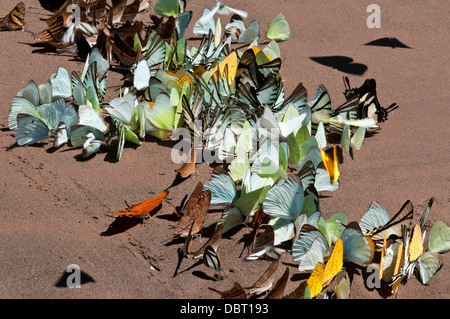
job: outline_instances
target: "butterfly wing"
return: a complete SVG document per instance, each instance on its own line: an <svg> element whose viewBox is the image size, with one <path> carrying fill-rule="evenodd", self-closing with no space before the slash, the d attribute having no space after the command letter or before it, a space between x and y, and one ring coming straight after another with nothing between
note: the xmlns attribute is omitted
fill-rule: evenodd
<svg viewBox="0 0 450 319"><path fill-rule="evenodd" d="M418 259L418 263L419 273L422 284L428 285L431 280L438 270L442 267L443 263L442 256L434 251L427 251L421 255Z"/></svg>
<svg viewBox="0 0 450 319"><path fill-rule="evenodd" d="M235 184L231 177L227 174L213 174L208 182L205 183L203 190L211 190L211 205L224 205L228 206L232 204L237 198L237 193Z"/></svg>
<svg viewBox="0 0 450 319"><path fill-rule="evenodd" d="M348 261L359 263L366 263L366 264L371 262L374 254L374 249L372 241L368 238L363 235L359 226L356 222L351 222L353 223L348 224L342 233L341 237L343 244L344 259Z"/></svg>
<svg viewBox="0 0 450 319"><path fill-rule="evenodd" d="M71 77L65 68L61 67L57 68L57 72L51 79L52 90L52 94L53 98L68 98L72 96Z"/></svg>
<svg viewBox="0 0 450 319"><path fill-rule="evenodd" d="M48 128L46 124L40 120L32 116L28 116L18 120L17 128L13 131L18 144L21 146L25 145L29 145L39 141L47 137L50 133Z"/></svg>
<svg viewBox="0 0 450 319"><path fill-rule="evenodd" d="M428 242L428 249L437 253L444 253L450 250L450 229L445 223L441 221L437 221L432 227L429 235Z"/></svg>
<svg viewBox="0 0 450 319"><path fill-rule="evenodd" d="M286 180L282 180L276 184L269 190L263 203L263 209L265 213L273 217L278 217L293 221L300 213L303 206L304 196L303 188L298 177L296 176L291 176Z"/></svg>

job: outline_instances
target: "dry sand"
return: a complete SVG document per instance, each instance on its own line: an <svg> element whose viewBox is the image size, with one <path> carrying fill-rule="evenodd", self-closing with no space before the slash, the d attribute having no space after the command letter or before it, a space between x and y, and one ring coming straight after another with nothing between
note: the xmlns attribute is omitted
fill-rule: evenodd
<svg viewBox="0 0 450 319"><path fill-rule="evenodd" d="M39 84L46 82L59 66L80 72L84 64L70 57L41 51L30 32L0 32L1 53L0 92L0 158L2 173L0 199L0 298L216 298L221 297L207 287L223 290L230 289L236 280L246 287L256 281L269 264L265 261L245 262L238 258L242 246L234 246L249 230L243 229L222 240L219 250L223 269L220 280L214 280L214 271L191 260L184 260L179 275L173 278L180 241L172 241L175 209L166 202L156 216L117 234L102 237L114 219L107 214L125 209L127 203L134 204L157 194L170 185L179 166L170 161L170 144L148 139L138 148L126 146L120 162L113 162L114 153L103 152L86 161L79 160L80 151L66 146L52 153L50 144L44 143L26 147L16 147L13 132L8 130L7 119L13 97L32 79ZM346 212L350 221L359 221L372 201L379 201L393 216L408 198L414 204L417 221L431 196L436 198L427 225L441 219L450 226L450 163L447 94L450 81L448 1L377 1L381 8L381 29L369 29L366 24L368 1L277 1L275 5L255 0L228 0L227 5L245 10L250 14L246 21L257 19L263 35L276 14L283 12L292 29L290 39L280 44L283 61L281 72L288 95L300 81L308 89L308 98L312 97L321 83L328 88L335 106L344 102L342 76L349 75L352 86L360 86L366 78L376 78L379 101L384 107L396 102L401 107L389 115L389 120L381 125L379 133L365 140L361 150L354 153L354 160L345 154L341 166L340 189L321 199L322 212L326 218L338 212ZM389 294L389 287L370 289L365 285L366 273L360 268L353 272L351 298L449 298L450 253L443 255L444 265L428 286L423 286L414 275L394 296ZM207 182L213 169L205 163L198 166L198 174L171 190L168 200L175 206L179 205L185 195L190 194L198 181ZM41 8L37 0L26 1L26 29L37 33L45 28L45 23L38 19L49 16L49 12ZM86 283L79 289L59 288L58 283L69 264L77 264L86 275ZM290 274L286 292L291 292L307 277L299 272L290 255L284 254L276 278L288 267ZM334 67L315 62L311 57L324 57L343 56L368 67L362 75L344 73L356 69L340 63ZM363 45L383 37L394 37L411 48ZM188 9L194 11L194 20L198 19L205 5L214 6L212 1L188 1ZM109 98L114 97L121 77L118 73L109 72L108 89ZM6 0L0 2L0 16L7 14L16 4L18 0ZM220 213L208 213L205 226L213 225L220 217ZM194 240L192 245L198 247L207 239L203 237ZM230 18L220 16L224 24ZM192 46L199 42L187 42Z"/></svg>

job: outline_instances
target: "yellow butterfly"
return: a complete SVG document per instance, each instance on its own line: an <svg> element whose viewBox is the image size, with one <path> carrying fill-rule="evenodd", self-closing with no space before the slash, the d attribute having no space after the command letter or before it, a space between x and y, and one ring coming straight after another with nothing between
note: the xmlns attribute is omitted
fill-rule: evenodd
<svg viewBox="0 0 450 319"><path fill-rule="evenodd" d="M228 84L231 85L234 80L236 76L236 72L238 67L238 58L237 53L236 51L232 51L224 60L222 60L211 72L212 77L216 72L219 72L219 75L223 77L225 74L226 76L225 68L227 67L228 71L227 72L227 76Z"/></svg>
<svg viewBox="0 0 450 319"><path fill-rule="evenodd" d="M307 282L310 292L311 298L313 298L321 292L323 288L329 285L330 283L339 272L342 268L343 264L343 244L342 239L339 238L336 242L330 257L325 266L321 262L317 263Z"/></svg>

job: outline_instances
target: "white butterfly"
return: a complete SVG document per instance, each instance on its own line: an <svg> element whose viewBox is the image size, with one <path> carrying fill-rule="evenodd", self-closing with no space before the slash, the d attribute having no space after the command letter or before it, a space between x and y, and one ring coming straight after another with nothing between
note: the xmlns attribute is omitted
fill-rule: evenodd
<svg viewBox="0 0 450 319"><path fill-rule="evenodd" d="M302 125L302 121L306 118L307 113L303 113L296 117L286 122L277 122L274 115L270 109L270 108L266 106L263 115L257 120L257 124L258 130L260 134L260 138L263 140L268 138L276 141L281 138L286 138L293 132Z"/></svg>
<svg viewBox="0 0 450 319"><path fill-rule="evenodd" d="M232 8L227 6L223 3L216 0L215 0L216 4L216 6L211 9L210 12L204 15L199 19L197 23L204 24L208 22L214 15L216 12L223 15L229 15L234 13L239 15L245 18L248 16L248 13L244 11L237 9Z"/></svg>

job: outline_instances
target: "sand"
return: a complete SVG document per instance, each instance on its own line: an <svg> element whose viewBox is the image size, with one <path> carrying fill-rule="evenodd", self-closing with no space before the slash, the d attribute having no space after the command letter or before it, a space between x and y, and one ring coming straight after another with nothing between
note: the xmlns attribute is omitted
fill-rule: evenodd
<svg viewBox="0 0 450 319"><path fill-rule="evenodd" d="M142 223L112 233L107 231L114 220L110 213L126 209L127 203L136 204L161 192L173 182L178 165L170 161L171 144L148 139L139 147L126 146L120 162L114 162L114 151L105 150L88 160L80 160L80 150L65 146L55 152L47 142L19 148L6 122L12 99L32 78L38 84L46 82L59 66L81 72L84 63L66 55L58 55L42 50L29 32L0 32L1 53L0 92L0 159L2 170L0 201L0 297L17 299L32 298L123 298L137 299L220 298L218 294L209 289L227 290L237 281L243 286L251 286L269 265L267 261L246 262L238 258L242 244L235 245L249 230L245 228L223 238L219 250L223 270L218 278L213 270L185 258L177 276L173 277L177 261L177 250L184 242L173 240L174 212L186 194L190 194L198 181L207 182L213 169L206 163L197 166L198 173L171 190L168 198L156 215ZM396 101L400 106L371 138L366 138L360 151L355 151L353 159L345 153L341 165L340 189L321 199L322 214L327 218L339 212L346 212L350 221L359 221L373 200L380 202L392 217L406 200L411 200L416 211L415 220L419 219L431 196L435 199L426 227L440 219L450 226L450 165L447 96L450 79L448 1L378 1L381 11L381 28L367 28L367 3L359 1L278 1L276 5L254 0L228 0L227 5L247 11L249 15L246 21L258 20L263 35L275 15L283 11L291 28L290 40L280 43L285 91L289 94L300 81L308 89L308 99L315 95L319 83L326 86L336 107L344 102L342 76L349 76L352 86L360 86L366 78L376 78L379 101L385 107ZM352 269L351 299L410 298L433 299L449 297L450 256L443 254L443 267L426 287L414 276L392 296L386 284L380 289L371 289L365 283L369 274L362 268ZM37 33L45 28L45 22L38 20L51 14L42 8L37 0L26 1L26 30ZM277 280L288 267L290 272L286 293L293 291L307 276L300 273L290 254L284 254L276 274ZM67 266L77 264L84 275L80 290L61 287ZM192 247L200 247L220 217L220 211L207 214L205 235L193 240ZM370 42L385 37L397 39L410 48L366 45ZM121 74L109 71L108 88L109 98L115 97ZM194 20L198 19L205 5L213 6L213 1L188 1L188 8L194 12ZM16 4L17 0L6 0L0 2L0 16L7 14ZM230 17L220 16L225 24ZM189 46L198 45L198 41L191 41Z"/></svg>

